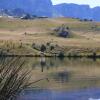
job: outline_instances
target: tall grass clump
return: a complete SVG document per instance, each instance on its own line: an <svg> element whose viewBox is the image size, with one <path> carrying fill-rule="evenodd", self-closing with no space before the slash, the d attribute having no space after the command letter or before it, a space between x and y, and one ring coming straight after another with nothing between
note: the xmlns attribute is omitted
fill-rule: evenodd
<svg viewBox="0 0 100 100"><path fill-rule="evenodd" d="M31 83L29 83L30 76L29 73L31 72L26 70L22 67L25 65L25 61L20 58L9 58L11 59L0 58L0 100L16 100L16 98L18 95L18 94L22 92L22 90L26 89Z"/></svg>

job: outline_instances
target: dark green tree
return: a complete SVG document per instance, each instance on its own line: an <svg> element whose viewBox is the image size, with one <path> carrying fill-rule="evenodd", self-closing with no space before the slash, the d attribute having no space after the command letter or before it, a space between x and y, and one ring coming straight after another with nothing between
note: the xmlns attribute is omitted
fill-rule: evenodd
<svg viewBox="0 0 100 100"><path fill-rule="evenodd" d="M41 48L41 52L45 52L46 50L46 46L43 44L42 43L40 50Z"/></svg>

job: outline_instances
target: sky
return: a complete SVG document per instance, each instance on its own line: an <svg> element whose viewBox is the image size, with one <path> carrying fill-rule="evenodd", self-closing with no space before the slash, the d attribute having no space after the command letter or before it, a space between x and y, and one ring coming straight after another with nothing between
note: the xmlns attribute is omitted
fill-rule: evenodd
<svg viewBox="0 0 100 100"><path fill-rule="evenodd" d="M53 4L66 3L71 3L82 4L86 4L90 5L91 8L98 6L100 6L100 0L52 0Z"/></svg>

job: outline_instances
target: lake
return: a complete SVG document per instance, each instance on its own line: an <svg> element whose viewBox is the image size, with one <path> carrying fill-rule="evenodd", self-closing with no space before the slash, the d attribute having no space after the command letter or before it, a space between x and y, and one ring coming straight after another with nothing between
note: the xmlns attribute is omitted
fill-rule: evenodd
<svg viewBox="0 0 100 100"><path fill-rule="evenodd" d="M38 58L23 58L26 60L25 69L27 69L31 70L32 74L31 75L31 80L29 81L36 81L40 79L42 79L43 80L39 81L32 85L32 88L27 89L22 92L18 97L18 100L99 100L100 96L100 59L94 59L78 58L74 59L74 58L53 58L49 58L41 57L43 58L36 57Z"/></svg>

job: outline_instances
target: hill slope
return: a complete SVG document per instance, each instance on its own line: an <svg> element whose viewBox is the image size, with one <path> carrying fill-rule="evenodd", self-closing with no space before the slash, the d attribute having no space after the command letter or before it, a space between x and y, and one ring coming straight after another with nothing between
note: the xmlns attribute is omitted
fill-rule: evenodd
<svg viewBox="0 0 100 100"><path fill-rule="evenodd" d="M70 54L75 55L73 54L86 55L93 54L93 52L96 52L99 56L100 54L100 32L100 23L92 22L88 21L86 22L82 22L76 19L66 18L55 18L49 19L51 18L44 19L26 20L16 19L0 18L0 47L4 49L3 50L8 51L13 54L33 54L39 55L40 53L40 48L42 44L46 45L47 49L46 53L47 52L51 54L50 46L54 46L54 50L51 51L54 52L58 53L59 51L63 51L66 55ZM62 25L63 24L70 28L70 30L72 34L72 36L68 38L64 38L51 33L55 33L52 30ZM32 44L35 44L35 50L33 47L32 49ZM50 43L50 45L48 48L47 44Z"/></svg>

